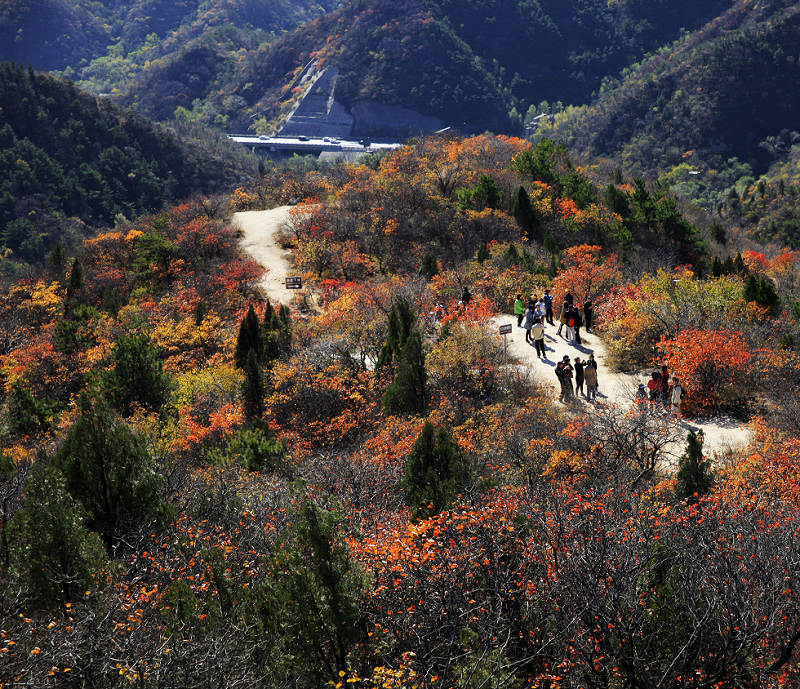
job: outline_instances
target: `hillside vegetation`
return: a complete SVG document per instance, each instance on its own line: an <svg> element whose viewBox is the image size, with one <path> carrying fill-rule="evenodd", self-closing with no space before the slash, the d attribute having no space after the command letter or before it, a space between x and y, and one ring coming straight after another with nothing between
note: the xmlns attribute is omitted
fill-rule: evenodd
<svg viewBox="0 0 800 689"><path fill-rule="evenodd" d="M658 177L683 195L696 200L709 209L721 209L731 197L737 197L776 160L787 157L791 132L796 129L796 96L800 87L800 7L785 0L770 0L761 3L737 2L727 13L626 72L623 80L606 82L596 100L589 107L573 109L559 116L552 128L544 127L541 134L558 138L585 157L609 157L629 173Z"/></svg>
<svg viewBox="0 0 800 689"><path fill-rule="evenodd" d="M260 209L301 196L280 236L306 286L281 305L267 302L256 288L262 268L240 253L235 229L202 203L186 203L89 237L69 259L0 281L0 682L153 689L212 686L305 689L563 688L781 689L800 682L800 484L797 299L800 295L800 262L793 252L747 253L705 278L687 264L703 252L669 196L634 179L605 184L570 164L563 147L487 135L465 139L429 138L364 164L337 165L305 173L276 170L230 197L237 209ZM600 332L619 363L638 368L665 364L687 391L674 405L555 400L527 363L507 358L492 316L510 311L516 293L541 295L547 287L555 297L595 302L592 341ZM751 446L709 457L692 419L722 413L755 417ZM604 363L598 374L604 392L610 374Z"/></svg>
<svg viewBox="0 0 800 689"><path fill-rule="evenodd" d="M40 261L60 238L84 234L86 225L111 225L118 213L130 218L194 194L209 193L232 187L255 168L239 149L210 135L186 128L179 133L153 124L134 112L127 111L105 99L100 100L61 80L7 63L0 63L0 167L5 171L0 181L0 248L25 261Z"/></svg>
<svg viewBox="0 0 800 689"><path fill-rule="evenodd" d="M278 41L251 53L224 88L225 95L235 93L243 98L249 112L262 113L271 119L295 71L313 57L341 71L337 95L347 106L359 99L372 99L382 103L404 105L470 130L517 127L530 104L546 100L585 103L605 75L614 74L644 53L677 36L679 27L697 27L729 5L726 0L704 3L627 1L610 4L600 0L566 2L509 0L450 2L446 0L403 0L399 3L385 0L351 1ZM216 98L214 105L234 119L238 113L225 108L222 98ZM507 119L513 107L518 114Z"/></svg>
<svg viewBox="0 0 800 689"><path fill-rule="evenodd" d="M121 63L128 62L131 69L141 69L145 59L154 60L179 50L185 43L221 27L231 25L244 32L260 36L262 40L269 34L285 31L336 5L336 0L195 0L121 0L117 2L95 2L88 0L6 0L0 4L0 60L16 61L43 70L70 70L71 75L96 81L104 75L118 80L126 75Z"/></svg>
<svg viewBox="0 0 800 689"><path fill-rule="evenodd" d="M191 113L190 118L220 127L242 128L251 125L253 116L274 120L291 94L286 92L297 70L314 57L341 70L337 97L348 107L361 98L404 107L441 118L465 130L519 129L530 105L549 102L586 103L602 81L650 51L678 37L681 28L696 29L728 7L731 0L690 1L600 0L470 0L462 3L449 0L359 0L313 3L308 0L235 0L123 3L110 4L48 0L42 4L10 3L0 14L0 57L59 71L96 93L113 93L155 119L170 119L179 107Z"/></svg>

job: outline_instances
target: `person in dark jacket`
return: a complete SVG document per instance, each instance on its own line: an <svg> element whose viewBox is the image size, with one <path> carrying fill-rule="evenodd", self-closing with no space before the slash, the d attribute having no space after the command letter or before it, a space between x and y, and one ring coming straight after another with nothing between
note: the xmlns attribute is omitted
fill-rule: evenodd
<svg viewBox="0 0 800 689"><path fill-rule="evenodd" d="M574 331L575 335L574 342L577 346L581 344L580 329L583 324L583 320L580 313L578 309L573 309L575 323L574 327Z"/></svg>
<svg viewBox="0 0 800 689"><path fill-rule="evenodd" d="M555 372L561 387L561 394L558 400L566 403L573 397L572 380L573 369L570 363L569 356L565 355L562 360L556 366Z"/></svg>
<svg viewBox="0 0 800 689"><path fill-rule="evenodd" d="M590 333L591 331L593 315L593 304L591 298L588 296L583 305L584 317L584 321L586 332Z"/></svg>
<svg viewBox="0 0 800 689"><path fill-rule="evenodd" d="M661 389L662 403L666 409L669 405L670 399L670 375L668 371L668 367L666 365L662 365L661 370Z"/></svg>
<svg viewBox="0 0 800 689"><path fill-rule="evenodd" d="M581 361L580 357L575 357L574 361L575 383L575 395L581 394L585 397L585 393L583 389L584 383L584 370L585 364Z"/></svg>
<svg viewBox="0 0 800 689"><path fill-rule="evenodd" d="M549 289L545 289L543 299L546 311L546 322L551 325L554 325L553 316L553 298L551 294Z"/></svg>

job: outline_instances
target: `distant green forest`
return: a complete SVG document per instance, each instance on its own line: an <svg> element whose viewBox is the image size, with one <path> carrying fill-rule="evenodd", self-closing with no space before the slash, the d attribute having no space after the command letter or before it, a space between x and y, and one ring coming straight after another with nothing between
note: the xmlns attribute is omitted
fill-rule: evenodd
<svg viewBox="0 0 800 689"><path fill-rule="evenodd" d="M410 107L464 128L521 131L522 120L530 105L546 100L573 103L587 102L604 77L615 73L650 51L678 37L681 27L697 28L731 5L729 0L694 1L632 0L610 3L605 0L403 0L353 0L278 40L240 56L230 77L221 80L207 103L210 110L241 126L249 124L253 116L275 117L283 100L291 95L284 90L298 69L315 57L341 70L337 94L347 105L361 98ZM150 81L147 90L131 89L131 102L141 107L156 84Z"/></svg>
<svg viewBox="0 0 800 689"><path fill-rule="evenodd" d="M247 34L255 34L262 40L292 28L320 13L339 5L339 0L107 0L2 0L0 4L0 59L29 64L40 70L68 70L70 76L108 86L113 82L117 86L147 60L156 59L180 49L186 43L220 27L233 26Z"/></svg>
<svg viewBox="0 0 800 689"><path fill-rule="evenodd" d="M779 190L781 177L786 191L794 181L800 125L797 118L800 83L800 6L787 0L768 0L757 5L742 1L712 23L627 70L620 80L606 80L596 100L588 107L572 108L557 116L553 127L543 126L538 134L562 140L586 159L609 158L630 174L659 178L674 190L723 215L727 213L749 226L757 220L743 202L749 197L748 188L755 187L757 196L766 198L769 187ZM769 237L799 245L800 233L796 223L787 222L786 212L775 207L756 222ZM763 195L758 191L758 178L774 166L762 185ZM784 199L793 208L796 204L787 193Z"/></svg>
<svg viewBox="0 0 800 689"><path fill-rule="evenodd" d="M290 93L284 91L298 69L317 56L340 69L339 96L347 104L362 99L407 106L465 129L489 128L519 132L530 106L544 102L586 103L603 80L680 35L681 28L696 29L729 7L732 0L617 0L367 0L321 0L175 0L124 1L112 3L20 0L0 7L0 58L31 64L40 69L55 70L95 93L108 93L150 117L163 121L178 116L222 128L248 128L257 120L275 120Z"/></svg>
<svg viewBox="0 0 800 689"><path fill-rule="evenodd" d="M198 193L207 193L229 188L251 172L253 164L240 150L214 136L186 128L178 135L108 101L82 92L67 82L9 63L0 63L0 167L4 172L0 179L0 249L24 261L37 262L60 240L83 234L86 225L109 225L119 213L129 218Z"/></svg>

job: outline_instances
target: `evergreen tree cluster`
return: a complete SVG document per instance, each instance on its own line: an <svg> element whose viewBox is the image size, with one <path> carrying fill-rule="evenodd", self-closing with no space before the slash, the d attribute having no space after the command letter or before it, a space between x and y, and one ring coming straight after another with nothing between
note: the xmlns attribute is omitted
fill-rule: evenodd
<svg viewBox="0 0 800 689"><path fill-rule="evenodd" d="M80 401L80 415L49 463L44 457L32 467L25 482L24 503L8 524L0 523L3 542L8 544L7 568L11 575L27 583L27 590L33 604L42 609L76 600L87 590L103 586L109 559L124 543L127 536L146 524L165 515L164 482L144 441L108 405L104 397L85 394Z"/></svg>
<svg viewBox="0 0 800 689"><path fill-rule="evenodd" d="M277 312L267 300L263 321L259 321L252 304L240 325L234 357L236 367L244 370L245 376L243 387L243 401L245 418L251 423L261 420L264 412L264 368L283 355L287 354L291 348L291 320L288 307L282 304Z"/></svg>
<svg viewBox="0 0 800 689"><path fill-rule="evenodd" d="M401 483L406 499L412 510L412 516L416 519L433 516L449 506L466 483L470 473L466 460L451 433L444 428L435 429L431 423L426 421L407 459L404 476Z"/></svg>
<svg viewBox="0 0 800 689"><path fill-rule="evenodd" d="M16 258L39 264L60 239L72 243L85 234L85 225L111 225L119 213L129 218L163 207L166 202L180 200L194 193L209 193L232 183L223 176L228 173L213 156L196 155L175 134L111 103L82 92L69 83L8 63L0 63L0 168L0 249L10 250Z"/></svg>
<svg viewBox="0 0 800 689"><path fill-rule="evenodd" d="M714 477L711 467L711 461L703 457L703 434L701 430L697 433L690 431L687 436L687 447L679 462L675 492L675 496L678 501L685 500L690 504L696 504L702 496L710 492L714 482Z"/></svg>
<svg viewBox="0 0 800 689"><path fill-rule="evenodd" d="M378 370L393 364L395 372L393 380L384 393L383 406L387 414L394 415L409 413L422 413L427 406L427 374L425 368L425 357L422 341L422 336L417 326L416 315L406 299L402 298L395 301L389 315L386 339L381 351L377 365Z"/></svg>

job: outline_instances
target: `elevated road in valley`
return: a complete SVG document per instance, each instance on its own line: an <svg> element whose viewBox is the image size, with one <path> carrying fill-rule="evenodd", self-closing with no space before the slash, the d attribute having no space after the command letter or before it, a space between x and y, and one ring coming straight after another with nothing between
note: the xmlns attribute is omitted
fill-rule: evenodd
<svg viewBox="0 0 800 689"><path fill-rule="evenodd" d="M318 155L324 152L361 153L392 150L399 148L402 144L398 142L372 142L366 138L358 141L339 139L330 137L316 138L303 136L291 137L275 137L229 134L228 138L235 142L248 147L254 152L290 155L294 153L301 155Z"/></svg>

